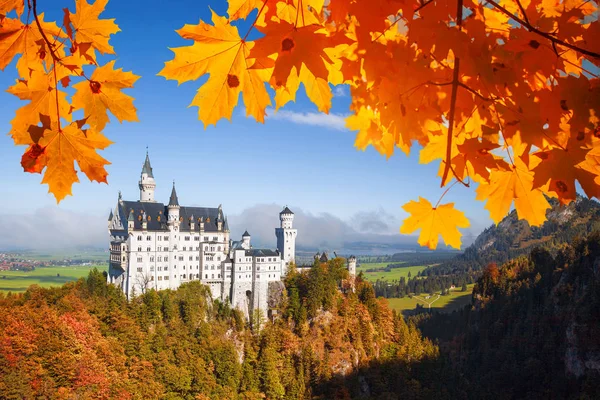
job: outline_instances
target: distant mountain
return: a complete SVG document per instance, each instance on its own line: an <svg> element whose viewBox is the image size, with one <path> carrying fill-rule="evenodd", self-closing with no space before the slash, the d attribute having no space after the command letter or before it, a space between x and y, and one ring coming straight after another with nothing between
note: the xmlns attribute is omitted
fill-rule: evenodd
<svg viewBox="0 0 600 400"><path fill-rule="evenodd" d="M554 253L566 244L571 242L577 237L585 237L592 232L600 230L600 203L583 197L579 197L567 206L562 206L554 199L549 200L552 206L547 212L547 221L540 227L532 227L525 221L518 219L516 211L512 211L497 225L493 225L483 231L469 247L461 254L435 268L434 274L445 274L480 269L492 262L500 264L519 256L529 254L534 247L542 247Z"/></svg>

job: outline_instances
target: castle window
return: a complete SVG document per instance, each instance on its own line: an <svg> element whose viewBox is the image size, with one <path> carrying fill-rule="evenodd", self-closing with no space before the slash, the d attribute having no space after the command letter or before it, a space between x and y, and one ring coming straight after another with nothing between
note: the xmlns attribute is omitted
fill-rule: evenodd
<svg viewBox="0 0 600 400"><path fill-rule="evenodd" d="M199 278L199 274L196 274L196 278L198 279Z"/></svg>
<svg viewBox="0 0 600 400"><path fill-rule="evenodd" d="M143 268L142 267L138 267L137 270L137 272L142 272L143 270Z"/></svg>
<svg viewBox="0 0 600 400"><path fill-rule="evenodd" d="M169 276L165 276L164 279L165 280L169 280Z"/></svg>
<svg viewBox="0 0 600 400"><path fill-rule="evenodd" d="M142 247L140 246L138 246L138 251L142 251Z"/></svg>
<svg viewBox="0 0 600 400"><path fill-rule="evenodd" d="M183 256L180 256L179 259L179 261L183 261Z"/></svg>
<svg viewBox="0 0 600 400"><path fill-rule="evenodd" d="M157 236L157 240L160 241L162 240L162 236Z"/></svg>
<svg viewBox="0 0 600 400"><path fill-rule="evenodd" d="M190 239L190 237L189 236L185 236L184 240L187 241L191 240Z"/></svg>
<svg viewBox="0 0 600 400"><path fill-rule="evenodd" d="M208 241L208 237L205 236L204 239L205 243L206 242Z"/></svg>
<svg viewBox="0 0 600 400"><path fill-rule="evenodd" d="M181 222L183 221L183 217L181 216L179 219L180 223Z"/></svg>
<svg viewBox="0 0 600 400"><path fill-rule="evenodd" d="M138 241L141 241L142 240L142 236L140 234L137 238Z"/></svg>
<svg viewBox="0 0 600 400"><path fill-rule="evenodd" d="M158 252L162 251L162 247L160 246L158 246L157 249L157 251L160 251Z"/></svg>
<svg viewBox="0 0 600 400"><path fill-rule="evenodd" d="M196 261L199 261L199 256L196 256Z"/></svg>
<svg viewBox="0 0 600 400"><path fill-rule="evenodd" d="M162 256L158 256L157 259L158 262L161 262L162 260Z"/></svg>
<svg viewBox="0 0 600 400"><path fill-rule="evenodd" d="M221 251L221 247L219 245L217 248L217 251L221 252L219 251Z"/></svg>
<svg viewBox="0 0 600 400"><path fill-rule="evenodd" d="M168 236L164 236L164 240L167 241L168 241Z"/></svg>
<svg viewBox="0 0 600 400"><path fill-rule="evenodd" d="M205 279L208 279L208 274L205 274Z"/></svg>
<svg viewBox="0 0 600 400"><path fill-rule="evenodd" d="M147 221L151 221L151 216L147 216Z"/></svg>
<svg viewBox="0 0 600 400"><path fill-rule="evenodd" d="M161 281L162 280L162 276L158 276L158 281Z"/></svg>
<svg viewBox="0 0 600 400"><path fill-rule="evenodd" d="M141 263L142 261L142 257L138 257L137 259L138 260L136 261Z"/></svg>
<svg viewBox="0 0 600 400"><path fill-rule="evenodd" d="M218 237L214 236L216 237L213 237L213 241L218 241Z"/></svg>
<svg viewBox="0 0 600 400"><path fill-rule="evenodd" d="M148 246L147 249L147 251L151 251L151 247Z"/></svg>
<svg viewBox="0 0 600 400"><path fill-rule="evenodd" d="M186 246L184 246L183 249L183 251L186 251Z"/></svg>
<svg viewBox="0 0 600 400"><path fill-rule="evenodd" d="M151 236L147 236L147 238L145 238L149 241L151 241Z"/></svg>
<svg viewBox="0 0 600 400"><path fill-rule="evenodd" d="M165 266L164 269L166 272L168 270L168 266Z"/></svg>
<svg viewBox="0 0 600 400"><path fill-rule="evenodd" d="M154 262L154 258L152 255L150 258L150 262Z"/></svg>
<svg viewBox="0 0 600 400"><path fill-rule="evenodd" d="M211 277L211 279L214 279L214 274L212 274Z"/></svg>
<svg viewBox="0 0 600 400"><path fill-rule="evenodd" d="M139 221L143 220L142 219L142 215L139 215L138 218Z"/></svg>
<svg viewBox="0 0 600 400"><path fill-rule="evenodd" d="M189 256L189 261L192 261L193 260L193 256Z"/></svg>
<svg viewBox="0 0 600 400"><path fill-rule="evenodd" d="M161 215L157 216L157 221L159 221L160 223L161 219L161 216L159 216Z"/></svg>
<svg viewBox="0 0 600 400"><path fill-rule="evenodd" d="M206 220L206 223L210 223L210 218L209 216Z"/></svg>
<svg viewBox="0 0 600 400"><path fill-rule="evenodd" d="M199 237L194 237L195 242L196 241L199 241L200 237L198 236Z"/></svg>
<svg viewBox="0 0 600 400"><path fill-rule="evenodd" d="M154 276L151 276L151 279L149 280L154 281Z"/></svg>

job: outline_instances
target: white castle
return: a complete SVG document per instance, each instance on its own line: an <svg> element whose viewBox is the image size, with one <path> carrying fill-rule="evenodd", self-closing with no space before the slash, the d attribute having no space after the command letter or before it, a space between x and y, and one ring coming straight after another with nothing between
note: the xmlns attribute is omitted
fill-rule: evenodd
<svg viewBox="0 0 600 400"><path fill-rule="evenodd" d="M220 205L215 208L180 206L174 184L168 205L154 200L156 184L149 158L147 153L139 183L140 197L138 201L123 201L120 192L116 207L109 215L108 226L110 237L110 256L108 282L120 287L129 299L150 289L175 289L184 283L196 280L210 287L213 298L228 301L249 316L257 308L268 312L268 294L273 282L280 282L285 276L289 263L294 261L297 230L293 228L294 213L286 206L280 214L280 227L275 229L277 240L277 250L252 248L250 235L246 230L241 241L231 241L227 218Z"/></svg>

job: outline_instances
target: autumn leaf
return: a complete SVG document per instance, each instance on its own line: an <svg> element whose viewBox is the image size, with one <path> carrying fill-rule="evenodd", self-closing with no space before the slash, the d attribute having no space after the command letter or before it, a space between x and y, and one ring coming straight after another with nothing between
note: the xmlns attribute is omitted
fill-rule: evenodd
<svg viewBox="0 0 600 400"><path fill-rule="evenodd" d="M22 15L24 8L24 0L0 0L0 14L5 15L12 11L14 9L19 17Z"/></svg>
<svg viewBox="0 0 600 400"><path fill-rule="evenodd" d="M234 108L237 104L240 92L243 94L247 115L252 115L258 122L263 122L266 115L265 109L272 104L263 82L269 70L250 68L249 53L255 43L242 40L236 28L228 23L227 19L213 13L213 26L200 21L199 25L186 25L177 32L184 38L195 40L193 45L173 49L176 58L166 63L159 75L169 79L173 79L180 83L191 80L196 80L211 70L210 78L198 91L191 105L199 107L199 117L204 123L205 127L216 122L223 117L230 119Z"/></svg>
<svg viewBox="0 0 600 400"><path fill-rule="evenodd" d="M541 188L534 188L534 176L531 171L539 163L539 159L530 161L533 166L529 166L519 157L514 157L515 163L507 170L492 170L489 183L482 182L477 189L477 200L486 201L485 208L489 210L491 219L497 224L507 215L513 202L519 219L527 220L531 226L541 226L546 219L546 211L550 206Z"/></svg>
<svg viewBox="0 0 600 400"><path fill-rule="evenodd" d="M399 233L406 234L410 234L420 229L418 243L422 246L426 246L431 249L436 249L440 234L446 245L460 249L461 243L460 239L462 235L457 228L468 228L470 224L464 213L454 208L454 203L442 204L435 207L426 199L419 197L419 202L411 201L402 207L410 216L404 220Z"/></svg>
<svg viewBox="0 0 600 400"><path fill-rule="evenodd" d="M109 162L97 154L96 150L104 149L112 143L101 134L92 129L81 130L82 122L75 122L59 130L55 128L46 130L38 145L44 150L37 157L45 156L45 169L42 183L48 184L50 192L54 194L58 203L66 196L72 194L71 188L73 183L79 182L74 165L75 160L80 169L90 180L107 183L107 172L104 168Z"/></svg>
<svg viewBox="0 0 600 400"><path fill-rule="evenodd" d="M104 54L114 54L114 49L109 43L110 35L121 31L112 19L99 19L99 15L103 12L109 0L95 0L93 4L89 4L86 0L76 0L76 13L69 13L69 19L72 24L75 37L74 40L75 47L88 42L94 48Z"/></svg>
<svg viewBox="0 0 600 400"><path fill-rule="evenodd" d="M76 91L73 97L73 105L74 109L84 109L84 114L88 124L100 132L109 121L107 111L110 111L120 122L127 121L138 121L136 110L133 104L133 98L121 92L122 89L128 88L132 88L135 82L139 77L130 72L125 72L120 69L114 69L114 61L111 61L105 65L95 69L89 81L83 81L72 86Z"/></svg>

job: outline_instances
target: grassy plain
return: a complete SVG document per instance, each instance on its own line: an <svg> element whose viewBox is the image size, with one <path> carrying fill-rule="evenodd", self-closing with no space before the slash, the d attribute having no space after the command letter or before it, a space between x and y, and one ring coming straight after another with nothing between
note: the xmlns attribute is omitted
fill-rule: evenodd
<svg viewBox="0 0 600 400"><path fill-rule="evenodd" d="M90 270L94 267L101 271L107 270L108 266L106 265L84 266L63 266L39 267L34 270L29 272L21 271L0 271L0 291L5 292L23 292L31 285L36 284L42 287L60 286L68 282L77 280L82 277L87 277Z"/></svg>
<svg viewBox="0 0 600 400"><path fill-rule="evenodd" d="M379 279L389 281L398 280L402 277L408 278L408 274L410 271L411 277L415 277L419 272L427 268L426 266L416 266L393 268L389 272L383 270L389 263L362 263L357 269L357 273L362 271L368 281L375 282ZM369 269L381 269L380 271L374 272L365 272Z"/></svg>
<svg viewBox="0 0 600 400"><path fill-rule="evenodd" d="M467 285L467 291L465 292L460 291L460 289L451 291L449 295L438 297L439 292L427 299L428 294L424 294L420 296L387 299L391 308L401 312L408 310L413 310L419 304L427 308L429 303L431 303L431 309L442 312L450 312L462 308L470 302L472 291L475 284Z"/></svg>

